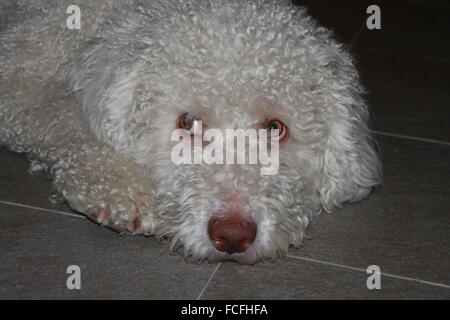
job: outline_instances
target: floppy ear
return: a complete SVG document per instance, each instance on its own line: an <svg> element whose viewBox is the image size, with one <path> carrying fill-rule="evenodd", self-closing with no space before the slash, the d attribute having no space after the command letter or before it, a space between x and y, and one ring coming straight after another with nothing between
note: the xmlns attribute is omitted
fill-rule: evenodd
<svg viewBox="0 0 450 320"><path fill-rule="evenodd" d="M367 126L368 116L368 110L361 96L361 89L356 77L356 85L349 87L345 90L333 93L326 114L327 136L324 150L321 161L322 176L320 182L320 195L323 208L327 211L331 211L345 202L357 201L367 196L373 187L381 183L381 165L370 133Z"/></svg>
<svg viewBox="0 0 450 320"><path fill-rule="evenodd" d="M134 94L139 75L136 70L134 61L127 55L123 58L119 59L121 49L104 39L94 39L79 51L60 71L59 79L67 84L70 91L75 92L82 107L84 114L88 115L91 131L100 139L113 145L123 138L127 120L133 110L131 106L134 101Z"/></svg>

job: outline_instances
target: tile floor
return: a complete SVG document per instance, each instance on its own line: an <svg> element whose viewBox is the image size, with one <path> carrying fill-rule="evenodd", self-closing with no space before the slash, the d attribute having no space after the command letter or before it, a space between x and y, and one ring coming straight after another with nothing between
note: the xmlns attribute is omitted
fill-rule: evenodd
<svg viewBox="0 0 450 320"><path fill-rule="evenodd" d="M450 299L450 86L447 78L450 73L449 38L450 5L445 1L370 1L382 8L382 30L370 31L365 28L365 9L369 3L362 1L346 1L298 0L310 7L311 14L334 31L354 52L372 109L372 120L384 166L384 185L363 202L347 206L333 214L323 214L315 220L308 232L310 237L302 249L292 250L287 258L272 264L261 264L249 267L228 263L198 265L186 263L181 257L168 254L165 245L143 237L120 235L97 226L73 212L65 205L55 206L46 201L50 184L43 173L29 175L26 158L0 147L0 298L89 299L129 298L146 299ZM74 263L82 269L82 290L69 291L66 287L66 267ZM373 263L381 267L381 290L367 290L365 269Z"/></svg>

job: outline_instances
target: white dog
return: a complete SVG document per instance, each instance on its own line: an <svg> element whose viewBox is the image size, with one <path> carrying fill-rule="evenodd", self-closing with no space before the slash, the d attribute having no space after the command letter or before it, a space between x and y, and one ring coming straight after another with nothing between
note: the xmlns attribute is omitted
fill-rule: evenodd
<svg viewBox="0 0 450 320"><path fill-rule="evenodd" d="M234 0L80 1L80 29L70 30L65 24L76 12L66 12L72 1L51 0L13 4L16 10L3 21L0 39L0 143L17 152L25 152L31 162L31 170L46 170L52 174L54 190L49 197L52 202L67 201L72 208L102 225L116 230L153 235L159 239L169 239L172 250L179 249L191 261L233 260L243 264L284 256L290 246L299 246L312 217L323 210L330 211L344 203L363 199L380 181L380 164L367 126L368 114L358 76L351 57L326 29L320 26L300 8L286 1ZM260 165L176 165L171 160L171 133L179 127L190 134L193 123L199 120L208 128L257 128L278 129L280 163L278 174L260 176Z"/></svg>

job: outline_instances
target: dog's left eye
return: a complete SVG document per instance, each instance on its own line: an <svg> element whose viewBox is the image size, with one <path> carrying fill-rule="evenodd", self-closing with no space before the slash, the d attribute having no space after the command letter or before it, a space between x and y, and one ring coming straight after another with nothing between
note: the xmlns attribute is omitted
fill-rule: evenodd
<svg viewBox="0 0 450 320"><path fill-rule="evenodd" d="M266 128L271 136L271 138L277 140L281 141L285 139L287 136L287 127L284 123L279 120L275 119L271 120L269 120L266 125ZM272 134L271 130L278 130L277 133Z"/></svg>
<svg viewBox="0 0 450 320"><path fill-rule="evenodd" d="M182 129L185 129L190 134L194 134L197 132L194 132L198 129L198 125L200 121L200 120L193 116L188 113L184 113L186 114L181 115L178 120L178 127Z"/></svg>

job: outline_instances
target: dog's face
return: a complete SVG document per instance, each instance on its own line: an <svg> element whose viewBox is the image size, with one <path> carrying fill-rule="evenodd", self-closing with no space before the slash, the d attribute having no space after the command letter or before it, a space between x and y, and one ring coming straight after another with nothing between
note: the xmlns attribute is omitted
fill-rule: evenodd
<svg viewBox="0 0 450 320"><path fill-rule="evenodd" d="M316 146L305 136L301 137L298 126L302 124L291 110L266 98L242 99L235 105L206 93L202 96L212 100L204 106L198 99L198 93L175 107L156 109L152 121L157 124L140 143L152 141L146 156L136 156L135 160L148 167L155 185L158 221L154 231L158 235L169 235L172 239L172 244L182 245L185 255L193 259L223 260L230 259L243 263L251 263L263 258L269 259L284 255L290 245L299 246L305 230L312 215L322 210L317 190L319 179L319 164L320 142ZM268 130L278 125L278 136L274 137L279 144L279 168L275 174L261 175L261 164L174 164L170 157L173 147L180 142L171 141L171 133L178 128L187 130L182 143L196 135L201 138L199 134L192 132L193 122L202 120L203 130L214 128L226 135L225 130L235 128Z"/></svg>
<svg viewBox="0 0 450 320"><path fill-rule="evenodd" d="M102 117L99 136L111 142L118 150L146 168L153 181L157 221L152 232L159 237L169 237L174 248L183 247L185 256L193 260L234 260L241 263L251 263L284 255L290 246L299 246L310 219L323 209L329 211L347 201L360 200L379 182L379 163L371 145L367 127L367 110L362 99L358 77L350 57L330 36L329 32L317 26L303 11L289 7L257 8L234 3L227 9L212 7L195 14L181 15L162 23L149 34L141 33L141 44L137 46L128 63L107 91L113 97L98 117ZM261 164L174 164L171 154L176 141L171 140L173 130L186 130L186 137L196 136L191 130L194 122L202 120L203 129L216 129L222 133L227 129L279 129L279 168L275 175L261 175Z"/></svg>

